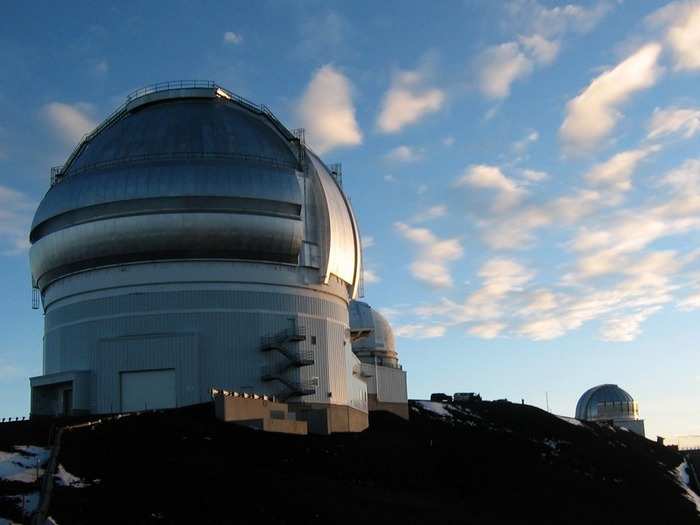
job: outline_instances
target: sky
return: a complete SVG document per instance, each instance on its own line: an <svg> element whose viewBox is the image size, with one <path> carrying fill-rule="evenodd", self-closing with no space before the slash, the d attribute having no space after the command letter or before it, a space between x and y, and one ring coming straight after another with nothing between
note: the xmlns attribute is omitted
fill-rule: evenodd
<svg viewBox="0 0 700 525"><path fill-rule="evenodd" d="M474 391L489 399L508 398L572 416L579 396L592 385L616 382L638 400L648 436L700 434L700 99L700 2L599 1L570 4L529 0L416 2L398 1L316 2L312 1L171 2L39 2L6 4L0 27L0 417L27 415L29 403L28 377L42 374L42 313L32 309L27 236L33 212L49 186L49 167L63 163L75 144L137 88L164 80L210 79L238 94L269 107L290 128L305 128L307 142L329 163L342 162L344 188L352 201L364 242L365 300L385 314L394 326L401 361L408 374L409 397L422 398L433 392Z"/></svg>

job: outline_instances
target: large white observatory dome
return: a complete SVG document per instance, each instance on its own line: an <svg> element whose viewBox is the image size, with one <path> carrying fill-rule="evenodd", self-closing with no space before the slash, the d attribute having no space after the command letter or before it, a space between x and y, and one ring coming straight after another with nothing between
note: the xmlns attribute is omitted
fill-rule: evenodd
<svg viewBox="0 0 700 525"><path fill-rule="evenodd" d="M357 295L361 263L360 239L353 212L333 172L303 142L303 132L291 133L268 109L245 100L210 82L171 82L139 90L79 144L63 166L52 170L52 185L39 206L32 225L30 259L34 285L40 293L45 316L44 375L32 379L32 413L81 412L115 412L163 406L180 406L205 401L212 387L271 394L296 402L340 405L366 412L366 387L351 373L356 361L349 340L348 302Z"/></svg>

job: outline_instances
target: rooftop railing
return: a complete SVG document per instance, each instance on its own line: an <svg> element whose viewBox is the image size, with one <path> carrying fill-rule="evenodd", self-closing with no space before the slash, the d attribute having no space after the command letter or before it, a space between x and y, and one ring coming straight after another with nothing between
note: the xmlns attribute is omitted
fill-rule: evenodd
<svg viewBox="0 0 700 525"><path fill-rule="evenodd" d="M212 89L214 95L222 99L233 101L257 114L265 116L270 122L287 140L299 142L303 139L290 132L265 104L257 104L218 85L214 81L192 80L181 80L164 82L149 85L136 90L128 94L124 103L117 108L93 130L83 136L68 158L64 165L51 168L51 186L63 180L65 172L90 141L98 134L125 116L135 101L147 96L168 91L186 89Z"/></svg>

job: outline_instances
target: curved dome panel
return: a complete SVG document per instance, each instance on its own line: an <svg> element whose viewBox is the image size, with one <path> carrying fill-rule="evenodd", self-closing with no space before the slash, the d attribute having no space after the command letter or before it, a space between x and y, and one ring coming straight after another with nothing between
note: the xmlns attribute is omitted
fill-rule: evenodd
<svg viewBox="0 0 700 525"><path fill-rule="evenodd" d="M353 343L353 350L361 360L373 363L376 357L381 365L398 367L398 355L396 351L394 334L390 324L383 315L364 302L355 300L350 303L349 310L351 331L355 333L357 338Z"/></svg>
<svg viewBox="0 0 700 525"><path fill-rule="evenodd" d="M332 274L351 285L352 289L351 297L355 298L358 292L361 264L361 257L360 236L352 210L346 198L337 183L323 163L316 155L309 151L308 155L325 196L328 237L327 257L324 272L326 283Z"/></svg>
<svg viewBox="0 0 700 525"><path fill-rule="evenodd" d="M147 105L138 107L123 118L103 130L87 143L79 154L66 169L66 177L92 166L136 158L170 158L195 154L205 155L248 156L278 162L292 167L296 165L296 159L288 144L264 118L254 114L247 109L225 99L215 97L208 89L201 98L182 98L157 101Z"/></svg>
<svg viewBox="0 0 700 525"><path fill-rule="evenodd" d="M581 397L576 406L576 419L589 420L594 419L599 416L598 409L600 404L615 404L627 406L633 406L635 403L633 398L625 391L616 385L612 384L603 384L592 388L586 391Z"/></svg>
<svg viewBox="0 0 700 525"><path fill-rule="evenodd" d="M80 269L134 261L176 258L225 258L297 263L303 240L302 210L304 201L296 170L300 166L295 153L299 147L289 141L294 138L266 113L232 99L219 97L213 89L164 91L130 102L102 124L76 150L38 208L32 224L30 257L34 281L43 288L53 279Z"/></svg>
<svg viewBox="0 0 700 525"><path fill-rule="evenodd" d="M52 187L41 202L34 216L32 230L53 217L78 209L91 208L121 202L161 198L218 197L238 198L240 206L250 206L290 215L299 215L302 204L302 195L293 169L276 168L262 164L239 161L199 161L167 162L124 165L90 172L80 176L69 176L62 182Z"/></svg>

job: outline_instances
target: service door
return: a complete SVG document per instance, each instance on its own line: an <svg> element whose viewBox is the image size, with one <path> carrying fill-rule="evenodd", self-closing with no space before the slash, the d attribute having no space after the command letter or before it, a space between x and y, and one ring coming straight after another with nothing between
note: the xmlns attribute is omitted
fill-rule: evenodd
<svg viewBox="0 0 700 525"><path fill-rule="evenodd" d="M121 411L128 412L167 408L174 408L176 404L176 381L174 368L164 370L152 370L121 372Z"/></svg>

